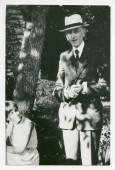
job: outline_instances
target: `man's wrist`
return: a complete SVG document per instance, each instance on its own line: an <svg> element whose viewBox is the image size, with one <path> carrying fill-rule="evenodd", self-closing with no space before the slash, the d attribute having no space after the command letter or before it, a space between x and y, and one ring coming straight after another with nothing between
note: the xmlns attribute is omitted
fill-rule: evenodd
<svg viewBox="0 0 115 170"><path fill-rule="evenodd" d="M87 88L87 82L83 82L82 84L83 88L81 92L83 94L87 94L87 90L88 86Z"/></svg>
<svg viewBox="0 0 115 170"><path fill-rule="evenodd" d="M75 98L79 95L79 92L76 92L76 93L72 91L71 87L69 85L68 87L64 87L64 96L66 99Z"/></svg>
<svg viewBox="0 0 115 170"><path fill-rule="evenodd" d="M64 97L67 99L69 99L69 93L67 92L71 89L68 89L71 87L64 87Z"/></svg>

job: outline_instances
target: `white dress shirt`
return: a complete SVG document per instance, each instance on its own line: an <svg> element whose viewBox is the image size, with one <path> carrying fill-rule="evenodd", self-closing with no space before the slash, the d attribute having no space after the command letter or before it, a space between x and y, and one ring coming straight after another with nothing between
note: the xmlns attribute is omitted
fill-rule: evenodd
<svg viewBox="0 0 115 170"><path fill-rule="evenodd" d="M72 98L76 98L76 97L72 92L72 90L70 86L69 87L65 87L64 90L64 95L67 99ZM75 58L76 56L75 50L78 50L80 52L78 54L79 58L80 58L85 44L83 40L81 44L78 48L73 47L74 54ZM82 94L85 94L87 91L87 82L83 82L82 85L83 87Z"/></svg>
<svg viewBox="0 0 115 170"><path fill-rule="evenodd" d="M78 50L79 51L78 55L80 59L84 46L84 44L85 44L83 40L81 44L78 48L73 47L74 53L75 58L76 56L75 50Z"/></svg>

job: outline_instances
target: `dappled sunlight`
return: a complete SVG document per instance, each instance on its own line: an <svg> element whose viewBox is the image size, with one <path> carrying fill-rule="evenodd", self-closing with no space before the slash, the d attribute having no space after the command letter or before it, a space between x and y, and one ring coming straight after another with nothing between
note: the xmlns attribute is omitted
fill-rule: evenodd
<svg viewBox="0 0 115 170"><path fill-rule="evenodd" d="M44 30L40 28L41 29L36 29L36 33L39 35L40 33L41 37L44 33Z"/></svg>
<svg viewBox="0 0 115 170"><path fill-rule="evenodd" d="M37 58L41 55L40 54L35 48L32 48L30 53L31 55L31 57L33 57Z"/></svg>
<svg viewBox="0 0 115 170"><path fill-rule="evenodd" d="M90 127L92 127L92 123L91 118L89 120L89 117L88 117L84 115L80 117L78 117L80 118L76 117L76 124L79 130L80 128L82 130L87 128L87 126ZM82 119L81 120L81 118L82 118Z"/></svg>
<svg viewBox="0 0 115 170"><path fill-rule="evenodd" d="M24 32L24 37L25 39L29 38L29 37L31 34L31 32L27 30Z"/></svg>
<svg viewBox="0 0 115 170"><path fill-rule="evenodd" d="M26 22L26 28L28 31L32 30L34 24L31 22Z"/></svg>
<svg viewBox="0 0 115 170"><path fill-rule="evenodd" d="M17 82L19 83L22 79L22 74L19 74L17 77Z"/></svg>
<svg viewBox="0 0 115 170"><path fill-rule="evenodd" d="M82 136L83 140L87 140L89 136L88 135L86 131L85 130ZM87 143L88 143L88 142L87 141Z"/></svg>
<svg viewBox="0 0 115 170"><path fill-rule="evenodd" d="M22 63L20 63L18 67L18 71L21 71L23 68L24 64Z"/></svg>
<svg viewBox="0 0 115 170"><path fill-rule="evenodd" d="M23 51L21 51L20 54L19 58L22 59L26 57L27 55L27 53Z"/></svg>
<svg viewBox="0 0 115 170"><path fill-rule="evenodd" d="M13 96L15 97L19 97L19 92L15 89L14 88Z"/></svg>
<svg viewBox="0 0 115 170"><path fill-rule="evenodd" d="M6 98L11 99L17 102L20 113L32 119L36 124L36 128L38 135L38 150L40 154L40 165L65 165L65 153L63 141L62 129L59 128L59 121L58 112L60 103L51 95L55 85L55 81L58 67L59 54L64 50L68 49L69 45L64 36L58 32L62 24L60 20L63 14L69 14L76 11L78 7L76 6L63 6L59 7L56 5L49 7L46 5L8 5L6 9L6 69L12 66L11 70L7 73L6 82L7 83ZM110 32L109 28L110 20L110 9L106 6L102 6L98 8L95 6L81 6L83 14L84 20L89 21L89 23L92 27L85 40L93 45L101 47L102 45L106 50L109 58L110 47L109 46ZM91 127L96 126L99 119L95 117L98 114L96 108L101 106L98 102L88 106L87 97L86 95L85 105L77 105L74 107L65 109L65 115L68 114L64 118L68 124L72 124L73 130L77 124L77 127L82 131L89 126ZM106 165L110 160L110 153L109 155L110 147L110 101L105 101L102 103L104 107L102 110L103 121L99 125L103 122L99 148L99 165ZM86 145L86 149L82 149L85 154L85 160L87 163L88 154L87 150L91 147L88 134L84 133L82 140ZM101 86L105 85L105 83L101 77L97 85ZM90 89L93 94L93 84ZM97 54L101 53L97 48ZM94 65L96 65L96 60L94 60ZM92 51L90 55L94 56ZM62 109L62 117L64 112ZM70 138L69 145L72 139ZM75 115L76 109L78 111ZM103 66L107 68L107 65ZM10 60L8 63L7 60ZM84 95L85 95L86 89Z"/></svg>

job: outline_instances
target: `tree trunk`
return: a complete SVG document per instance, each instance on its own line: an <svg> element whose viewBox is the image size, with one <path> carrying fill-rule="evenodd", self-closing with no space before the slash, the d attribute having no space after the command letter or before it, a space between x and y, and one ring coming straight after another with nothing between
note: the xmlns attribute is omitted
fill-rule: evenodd
<svg viewBox="0 0 115 170"><path fill-rule="evenodd" d="M33 106L36 92L36 88L38 80L39 71L40 69L41 57L43 46L45 34L46 26L46 19L49 7L50 6L37 6L33 11L32 9L31 18L31 22L26 22L26 28L24 32L21 49L19 57L19 63L17 71L18 71L17 77L16 84L13 95L14 97L14 101L16 101L17 102L20 113L25 114L23 115L28 116L28 114L32 108Z"/></svg>

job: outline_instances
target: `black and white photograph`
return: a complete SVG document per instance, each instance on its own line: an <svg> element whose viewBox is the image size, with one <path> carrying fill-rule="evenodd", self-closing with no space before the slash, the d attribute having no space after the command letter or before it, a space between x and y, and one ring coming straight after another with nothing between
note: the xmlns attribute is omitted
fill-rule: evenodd
<svg viewBox="0 0 115 170"><path fill-rule="evenodd" d="M4 135L5 145L4 152L6 166L44 166L51 165L55 166L59 165L64 166L100 166L111 167L111 76L111 13L112 7L108 3L99 5L95 4L77 3L77 1L73 4L49 3L43 4L37 3L33 4L9 3L5 5L5 22L4 33L5 31L4 76L5 84L4 103L5 107L2 111L4 115Z"/></svg>

